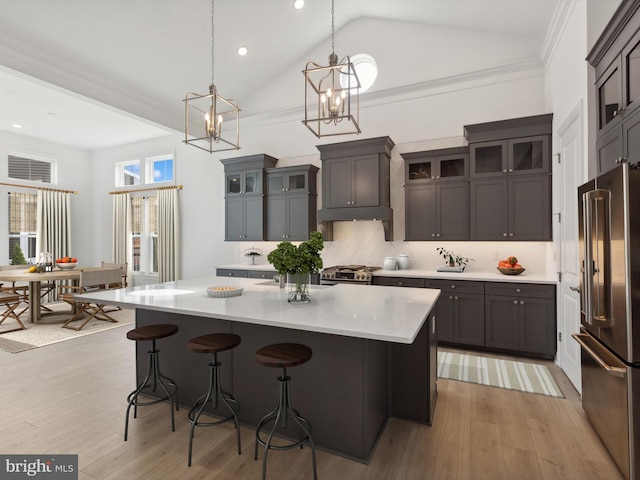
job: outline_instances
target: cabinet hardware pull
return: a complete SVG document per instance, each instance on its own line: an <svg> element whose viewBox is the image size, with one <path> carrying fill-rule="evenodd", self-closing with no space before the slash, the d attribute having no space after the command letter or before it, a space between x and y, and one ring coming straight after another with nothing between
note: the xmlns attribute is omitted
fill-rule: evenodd
<svg viewBox="0 0 640 480"><path fill-rule="evenodd" d="M454 289L455 287L455 285L451 285L451 288Z"/></svg>
<svg viewBox="0 0 640 480"><path fill-rule="evenodd" d="M521 300L520 303L522 305L524 305L524 301Z"/></svg>
<svg viewBox="0 0 640 480"><path fill-rule="evenodd" d="M514 299L513 304L517 304L516 305L519 303L517 302L519 301L515 300Z"/></svg>
<svg viewBox="0 0 640 480"><path fill-rule="evenodd" d="M455 296L454 299L457 300L458 300L458 296Z"/></svg>
<svg viewBox="0 0 640 480"><path fill-rule="evenodd" d="M511 167L509 170L508 168L508 172L513 172L513 170Z"/></svg>
<svg viewBox="0 0 640 480"><path fill-rule="evenodd" d="M507 235L507 233L503 233L503 237L506 237Z"/></svg>
<svg viewBox="0 0 640 480"><path fill-rule="evenodd" d="M505 169L502 170L503 173L507 173L507 170Z"/></svg>
<svg viewBox="0 0 640 480"><path fill-rule="evenodd" d="M520 293L521 289L520 291L520 288L516 288L516 292L519 293Z"/></svg>
<svg viewBox="0 0 640 480"><path fill-rule="evenodd" d="M509 233L510 238L511 237L515 235L513 233Z"/></svg>

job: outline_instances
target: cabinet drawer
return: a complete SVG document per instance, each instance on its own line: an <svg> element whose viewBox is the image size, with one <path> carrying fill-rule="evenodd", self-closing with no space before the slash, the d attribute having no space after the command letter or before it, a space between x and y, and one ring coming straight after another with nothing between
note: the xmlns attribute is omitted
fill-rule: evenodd
<svg viewBox="0 0 640 480"><path fill-rule="evenodd" d="M253 270L248 270L247 273L248 278L253 278L273 280L273 278L277 273L277 271L273 270L259 270L261 271Z"/></svg>
<svg viewBox="0 0 640 480"><path fill-rule="evenodd" d="M425 282L423 278L399 277L374 277L372 283L376 285L391 286L405 287L409 287L424 288Z"/></svg>
<svg viewBox="0 0 640 480"><path fill-rule="evenodd" d="M224 269L223 269L216 269L216 272L217 276L234 277L242 277L247 278L248 274L247 270Z"/></svg>
<svg viewBox="0 0 640 480"><path fill-rule="evenodd" d="M488 282L485 285L485 291L486 295L496 295L539 298L545 298L552 299L555 295L555 285L535 284L505 283Z"/></svg>
<svg viewBox="0 0 640 480"><path fill-rule="evenodd" d="M442 292L455 293L484 294L484 282L452 280L445 280L425 279L425 287L428 288L440 289Z"/></svg>

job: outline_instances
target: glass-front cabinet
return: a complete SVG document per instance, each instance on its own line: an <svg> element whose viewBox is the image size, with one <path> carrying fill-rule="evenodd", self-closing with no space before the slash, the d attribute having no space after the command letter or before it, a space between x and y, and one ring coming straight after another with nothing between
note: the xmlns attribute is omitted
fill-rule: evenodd
<svg viewBox="0 0 640 480"><path fill-rule="evenodd" d="M279 170L286 170L284 167L267 171L267 194L272 194L290 192L300 191L304 192L309 190L309 176L308 171L296 172L279 172ZM313 188L315 192L315 184Z"/></svg>
<svg viewBox="0 0 640 480"><path fill-rule="evenodd" d="M550 151L548 134L534 137L517 138L499 141L481 142L470 145L470 178L477 178L497 176L507 174L535 174L548 173L550 169Z"/></svg>
<svg viewBox="0 0 640 480"><path fill-rule="evenodd" d="M617 59L602 76L597 84L598 108L598 128L601 130L608 126L612 126L620 120L622 109L622 76L619 59Z"/></svg>
<svg viewBox="0 0 640 480"><path fill-rule="evenodd" d="M444 149L422 152L407 153L402 155L405 161L405 185L425 183L436 181L453 181L466 180L468 177L469 159L467 147L453 147L455 148Z"/></svg>
<svg viewBox="0 0 640 480"><path fill-rule="evenodd" d="M226 195L243 194L258 194L262 193L262 170L249 170L249 171L226 173Z"/></svg>

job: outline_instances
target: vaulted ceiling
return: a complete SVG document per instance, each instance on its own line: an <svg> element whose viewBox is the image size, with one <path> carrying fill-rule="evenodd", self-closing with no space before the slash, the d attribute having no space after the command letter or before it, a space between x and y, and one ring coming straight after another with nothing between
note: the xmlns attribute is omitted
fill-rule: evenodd
<svg viewBox="0 0 640 480"><path fill-rule="evenodd" d="M184 112L183 99L187 92L206 93L211 80L211 3L207 0L0 0L0 129L92 150L182 131ZM368 95L379 96L426 82L512 63L540 61L559 0L335 0L335 51L339 56L370 53L378 62L379 76ZM303 108L303 70L307 61L325 64L331 49L331 2L327 0L307 0L302 10L293 9L293 0L215 0L215 82L221 94L239 101L243 119ZM242 58L236 52L239 46L247 46L248 54ZM22 125L20 131L11 126L17 123Z"/></svg>

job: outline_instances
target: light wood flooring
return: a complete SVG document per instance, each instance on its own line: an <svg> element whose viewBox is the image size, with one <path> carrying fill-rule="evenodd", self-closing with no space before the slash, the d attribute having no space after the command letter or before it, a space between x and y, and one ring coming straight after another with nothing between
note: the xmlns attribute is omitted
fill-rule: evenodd
<svg viewBox="0 0 640 480"><path fill-rule="evenodd" d="M127 394L134 388L134 344L125 338L127 326L16 354L0 351L0 454L79 454L79 480L260 479L262 462L253 460L253 431L241 428L243 453L237 456L234 431L231 424L196 430L192 468L187 467L188 430L187 411L181 408L176 417L176 431L171 433L167 404L141 408L137 419L131 421L128 442L122 441ZM559 368L546 361L567 398L560 399L441 379L438 383L439 395L433 427L390 419L368 466L320 451L317 455L319 478L335 480L503 479L616 480L623 478L589 424L581 408L579 397ZM269 453L268 479L297 480L311 478L310 449ZM208 375L204 363L202 376ZM292 395L295 404L295 384Z"/></svg>

